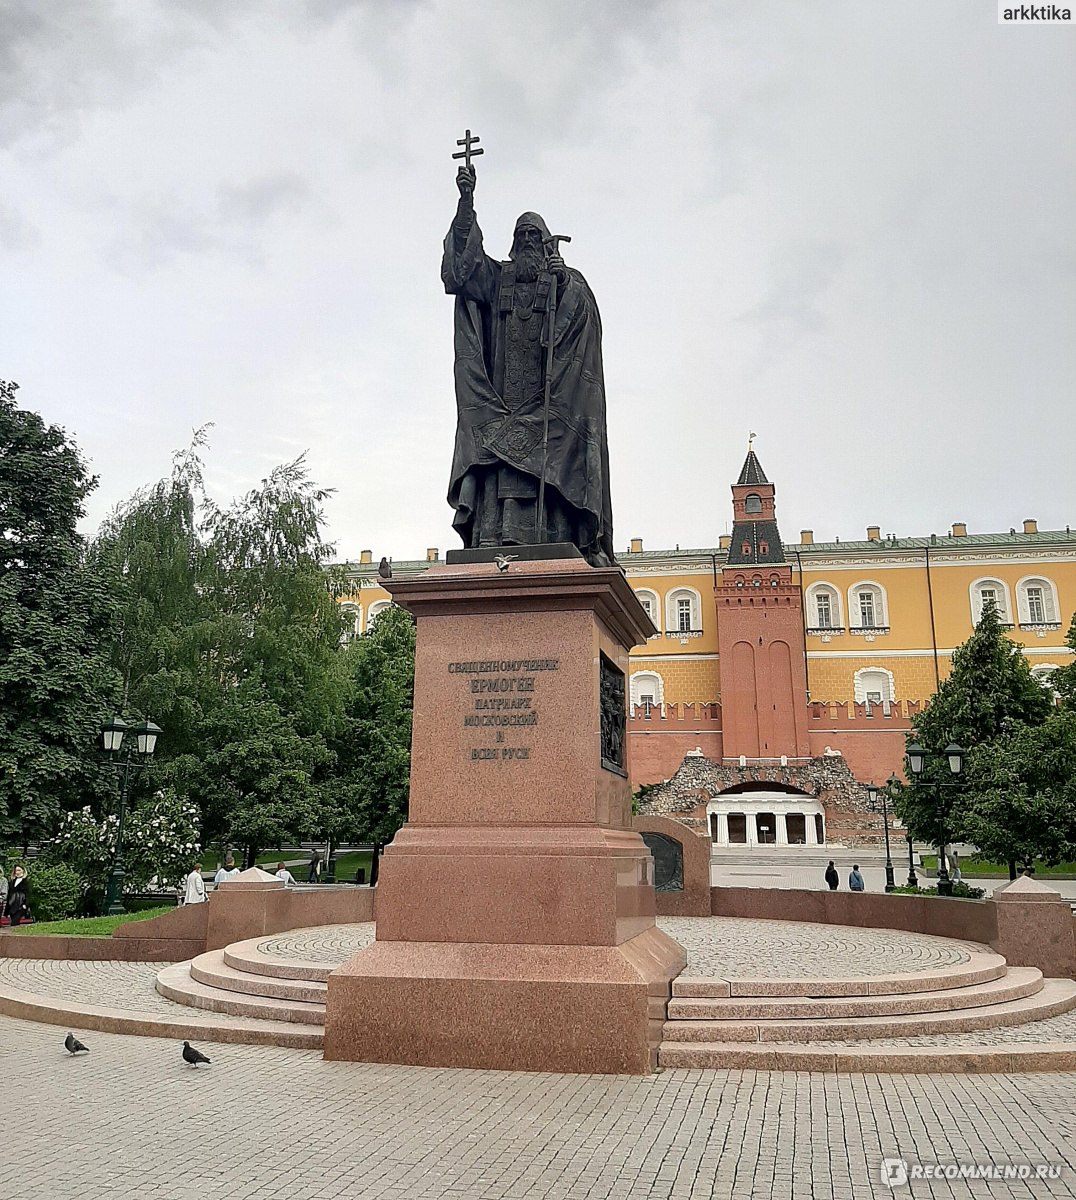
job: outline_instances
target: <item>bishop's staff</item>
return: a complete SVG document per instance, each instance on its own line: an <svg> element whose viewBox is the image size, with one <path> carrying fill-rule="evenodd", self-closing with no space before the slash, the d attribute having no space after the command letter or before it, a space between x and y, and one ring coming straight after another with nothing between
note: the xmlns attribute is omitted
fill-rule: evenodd
<svg viewBox="0 0 1076 1200"><path fill-rule="evenodd" d="M539 483L536 524L536 534L540 543L546 542L545 515L545 494L549 444L549 421L554 359L555 326L558 277L554 270L552 285L550 289L547 316L546 355L545 372L542 452L542 465ZM559 243L572 241L569 235L551 235L543 240L547 255L547 263L559 259Z"/></svg>

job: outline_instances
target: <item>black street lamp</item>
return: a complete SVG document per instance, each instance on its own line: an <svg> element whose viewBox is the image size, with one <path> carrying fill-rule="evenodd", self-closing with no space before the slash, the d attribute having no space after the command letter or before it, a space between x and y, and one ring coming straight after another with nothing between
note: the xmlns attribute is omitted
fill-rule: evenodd
<svg viewBox="0 0 1076 1200"><path fill-rule="evenodd" d="M945 826L946 810L944 798L944 789L965 787L961 778L964 766L965 750L953 742L938 756L916 744L909 746L906 752L912 776L911 786L933 790L937 812L939 837L937 887L939 895L952 895L952 885L946 864L945 846L947 842ZM927 760L939 757L946 758L951 778L949 782L935 781L929 784L921 779Z"/></svg>
<svg viewBox="0 0 1076 1200"><path fill-rule="evenodd" d="M914 865L913 836L910 829L906 833L908 845L908 851L909 871L907 884L908 888L918 888L918 879ZM891 773L887 783L887 788L890 795L895 797L902 783L895 773Z"/></svg>
<svg viewBox="0 0 1076 1200"><path fill-rule="evenodd" d="M885 873L886 877L885 892L889 893L895 890L894 870L891 856L887 801L888 797L888 787L879 788L873 784L868 784L866 789L868 794L868 804L872 812L877 812L879 795L881 796L881 806L885 839L886 856Z"/></svg>
<svg viewBox="0 0 1076 1200"><path fill-rule="evenodd" d="M147 765L155 749L157 739L162 730L148 718L139 725L131 726L117 716L100 728L101 744L119 768L119 758L126 739L126 753L124 759L118 810L117 840L106 892L106 915L123 915L125 911L122 903L124 872L122 857L123 835L131 765L137 768ZM132 756L136 753L142 758L140 762L132 763Z"/></svg>

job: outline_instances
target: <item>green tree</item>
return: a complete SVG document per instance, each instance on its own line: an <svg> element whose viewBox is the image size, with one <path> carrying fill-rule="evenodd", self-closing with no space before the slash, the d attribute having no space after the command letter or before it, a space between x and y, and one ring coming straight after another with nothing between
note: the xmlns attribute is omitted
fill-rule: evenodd
<svg viewBox="0 0 1076 1200"><path fill-rule="evenodd" d="M960 819L965 835L987 859L1009 863L1012 876L1015 863L1037 860L1049 865L1076 858L1076 712L1056 708L1041 725L1022 725L973 751L969 767L977 785L968 793Z"/></svg>
<svg viewBox="0 0 1076 1200"><path fill-rule="evenodd" d="M1071 662L1051 674L1050 684L1062 698L1062 703L1068 708L1076 711L1076 658ZM1066 642L1070 651L1076 656L1076 614L1074 614L1066 638Z"/></svg>
<svg viewBox="0 0 1076 1200"><path fill-rule="evenodd" d="M84 542L77 530L86 498L96 485L75 445L59 427L46 425L39 415L16 407L16 384L0 381L0 841L35 842L50 834L64 811L91 802L100 805L110 793L108 776L102 774L92 754L97 729L114 701L117 681L101 649L115 614L106 578L86 559Z"/></svg>
<svg viewBox="0 0 1076 1200"><path fill-rule="evenodd" d="M336 757L336 769L323 786L327 795L326 812L331 813L336 837L387 844L407 818L414 683L415 627L411 615L404 609L394 606L382 611L371 628L350 643L343 656L349 672L350 690L343 718L331 745Z"/></svg>
<svg viewBox="0 0 1076 1200"><path fill-rule="evenodd" d="M894 799L897 812L916 838L938 843L944 838L961 841L966 835L961 825L980 785L972 755L965 773L967 787L957 803L957 790L943 788L941 814L933 788L953 782L942 752L953 742L970 752L1004 735L1009 736L1025 726L1038 726L1048 717L1052 702L1032 675L1021 646L1005 636L995 605L988 601L971 637L954 652L951 671L923 711L913 718L908 744L918 743L931 752L921 779L928 787L904 787Z"/></svg>
<svg viewBox="0 0 1076 1200"><path fill-rule="evenodd" d="M104 529L94 550L114 574L123 614L112 649L115 663L124 678L127 709L152 716L163 728L153 766L138 783L143 793L168 783L199 805L206 844L224 840L246 846L250 855L317 823L317 775L332 763L325 742L340 717L347 684L339 647L343 619L328 587L325 567L331 548L322 539L323 503L330 493L312 482L302 459L277 468L257 487L224 509L205 497L201 456L206 432L199 430L191 447L175 457L172 475L133 497Z"/></svg>

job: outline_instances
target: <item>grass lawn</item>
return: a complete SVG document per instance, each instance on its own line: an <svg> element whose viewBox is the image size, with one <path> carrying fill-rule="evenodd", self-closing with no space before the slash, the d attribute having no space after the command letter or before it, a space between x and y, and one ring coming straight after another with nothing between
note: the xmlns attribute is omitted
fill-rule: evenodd
<svg viewBox="0 0 1076 1200"><path fill-rule="evenodd" d="M297 882L303 883L307 882L309 851L289 851L273 850L257 855L256 864L263 869L273 873L278 862L302 858L302 865L289 867ZM336 880L353 882L357 868L361 867L365 868L367 881L369 880L371 853L358 851L339 855L336 859ZM213 850L203 854L202 865L204 871L215 871L220 860L219 851ZM324 866L321 879L325 879Z"/></svg>
<svg viewBox="0 0 1076 1200"><path fill-rule="evenodd" d="M971 859L962 857L959 861L962 875L969 877L1001 877L1008 878L1009 872L1007 864L999 863L986 860ZM1076 863L1063 863L1049 867L1035 862L1035 877L1048 876L1076 876ZM925 869L937 870L937 855L922 855L922 864Z"/></svg>
<svg viewBox="0 0 1076 1200"><path fill-rule="evenodd" d="M356 870L360 867L365 868L367 884L369 881L371 857L371 852L351 852L336 857L336 880L340 882L350 882L354 880ZM300 882L305 881L306 876L304 872L301 878L293 868L293 873Z"/></svg>
<svg viewBox="0 0 1076 1200"><path fill-rule="evenodd" d="M19 927L10 931L13 935L41 935L45 934L71 936L110 936L113 930L120 925L152 918L174 910L174 906L147 909L139 912L109 917L70 919L36 923Z"/></svg>

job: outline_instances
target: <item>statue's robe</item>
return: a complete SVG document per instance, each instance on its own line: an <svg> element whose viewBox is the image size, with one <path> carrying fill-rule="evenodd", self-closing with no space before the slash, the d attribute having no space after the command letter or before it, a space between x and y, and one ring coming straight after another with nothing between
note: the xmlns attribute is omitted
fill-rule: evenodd
<svg viewBox="0 0 1076 1200"><path fill-rule="evenodd" d="M455 295L455 381L458 421L448 498L455 511L453 522L466 547L505 546L543 542L572 542L593 566L614 563L600 318L595 299L581 273L569 267L567 282L559 284L544 271L534 283L518 282L513 262L501 263L485 254L481 232L472 210L462 207L445 240L442 276L446 292ZM557 286L547 453L545 463L545 535L536 529L538 488L543 468L544 396L549 292Z"/></svg>

